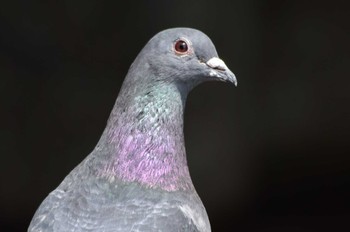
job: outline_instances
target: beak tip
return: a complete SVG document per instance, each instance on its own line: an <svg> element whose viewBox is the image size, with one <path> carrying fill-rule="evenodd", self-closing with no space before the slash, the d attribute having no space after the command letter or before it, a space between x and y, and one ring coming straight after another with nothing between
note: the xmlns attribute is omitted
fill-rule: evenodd
<svg viewBox="0 0 350 232"><path fill-rule="evenodd" d="M228 75L228 81L234 84L236 88L238 84L236 76L230 71L228 69L227 77Z"/></svg>

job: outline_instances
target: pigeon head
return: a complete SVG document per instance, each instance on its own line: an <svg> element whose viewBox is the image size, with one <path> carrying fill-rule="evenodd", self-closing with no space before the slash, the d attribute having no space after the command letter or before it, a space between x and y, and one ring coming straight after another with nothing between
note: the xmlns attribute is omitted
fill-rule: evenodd
<svg viewBox="0 0 350 232"><path fill-rule="evenodd" d="M174 83L182 88L189 90L202 82L215 80L220 81L230 82L237 85L237 81L235 76L228 68L223 61L219 58L214 45L208 36L198 30L187 28L173 28L161 32L155 35L146 45L142 50L136 59L132 67L137 66L139 71L141 66L148 71L143 73L152 74L145 77L139 77L152 82L165 82Z"/></svg>

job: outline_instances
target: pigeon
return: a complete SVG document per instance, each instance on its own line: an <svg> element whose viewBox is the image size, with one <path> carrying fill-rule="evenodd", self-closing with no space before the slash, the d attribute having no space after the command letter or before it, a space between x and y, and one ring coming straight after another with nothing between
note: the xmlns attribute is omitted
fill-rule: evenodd
<svg viewBox="0 0 350 232"><path fill-rule="evenodd" d="M186 155L183 128L184 107L188 93L197 85L206 81L217 81L229 82L237 85L236 77L219 57L214 46L209 37L199 30L188 28L172 28L160 32L150 39L138 55L130 67L102 135L93 151L76 167L69 173L57 188L48 195L38 208L28 228L30 232L41 232L72 231L76 232L95 231L113 232L117 231L140 232L160 231L173 232L177 231L204 232L211 231L209 220L204 206L195 189L190 176Z"/></svg>

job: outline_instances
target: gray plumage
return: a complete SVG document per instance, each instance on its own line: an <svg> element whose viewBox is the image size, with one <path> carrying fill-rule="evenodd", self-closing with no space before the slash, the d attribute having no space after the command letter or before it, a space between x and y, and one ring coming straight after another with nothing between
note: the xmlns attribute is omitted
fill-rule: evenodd
<svg viewBox="0 0 350 232"><path fill-rule="evenodd" d="M32 232L61 231L167 231L198 231L205 232L210 231L210 224L204 207L193 186L187 166L183 132L183 114L186 98L191 89L204 81L213 80L227 81L236 84L235 76L218 57L214 46L209 38L200 31L187 28L175 28L160 32L149 41L131 65L104 131L95 149L63 181L43 202L35 213L28 230Z"/></svg>

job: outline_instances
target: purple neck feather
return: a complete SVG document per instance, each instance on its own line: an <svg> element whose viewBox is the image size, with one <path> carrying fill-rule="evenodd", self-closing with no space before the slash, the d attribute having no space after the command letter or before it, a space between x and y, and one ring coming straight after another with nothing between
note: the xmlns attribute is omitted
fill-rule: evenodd
<svg viewBox="0 0 350 232"><path fill-rule="evenodd" d="M141 93L136 96L129 92L119 94L126 97L119 97L108 121L107 126L96 149L103 148L105 149L98 152L104 154L103 168L102 175L110 178L128 182L137 182L148 187L155 188L160 188L169 191L183 190L192 189L193 187L188 168L184 144L183 127L183 120L184 104L187 93L181 93L177 87L168 84L155 87Z"/></svg>

